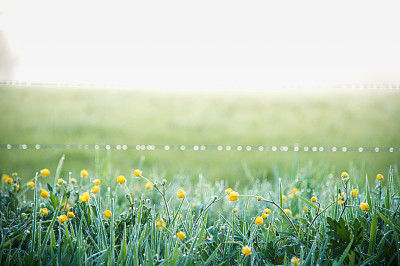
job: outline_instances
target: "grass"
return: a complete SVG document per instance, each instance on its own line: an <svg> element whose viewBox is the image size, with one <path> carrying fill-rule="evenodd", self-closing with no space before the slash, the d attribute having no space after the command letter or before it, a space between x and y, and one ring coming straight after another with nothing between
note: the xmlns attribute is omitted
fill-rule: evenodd
<svg viewBox="0 0 400 266"><path fill-rule="evenodd" d="M293 145L297 143L301 146L372 146L397 147L400 116L400 93L396 91L287 92L191 92L127 91L105 91L53 88L25 88L3 86L0 90L0 126L0 143L100 144L239 145ZM373 152L314 152L271 152L219 151L196 152L191 150L181 151L112 151L107 155L105 151L49 149L36 150L0 149L0 172L12 172L18 169L20 176L26 180L32 177L36 171L44 167L54 170L57 165L57 158L66 155L65 168L77 175L77 170L85 168L94 173L97 161L109 156L113 162L119 162L117 169L121 173L126 174L145 157L142 167L147 173L162 174L169 178L178 173L195 178L201 173L207 181L226 180L233 182L239 177L248 176L246 169L252 169L252 175L260 179L273 177L275 171L279 170L281 176L290 176L294 162L303 165L311 164L315 167L329 166L334 174L340 174L340 169L355 167L365 175L373 176L400 162L400 152L381 152L377 154ZM63 170L62 176L67 176L69 171Z"/></svg>
<svg viewBox="0 0 400 266"><path fill-rule="evenodd" d="M245 182L240 178L230 186L233 192L227 195L228 185L222 181L208 183L201 176L195 180L179 178L165 180L162 175L133 172L118 184L116 175L110 174L110 161L98 164L95 173L90 173L88 178L76 177L76 182L71 178L58 179L65 158L61 158L56 172L51 171L49 176L36 175L34 188L30 188L16 175L12 177L12 183L1 181L1 236L0 251L2 265L24 264L149 265L313 265L396 265L400 259L399 250L400 225L399 220L399 172L391 167L383 176L383 180L375 180L370 184L352 168L348 180L334 174L325 168L302 167L287 179L275 175L269 181L256 179L251 182ZM100 180L100 191L97 195L90 192L95 178ZM60 216L74 214L65 222L60 221ZM41 189L49 191L49 198L42 197ZM90 193L90 200L81 197L86 190ZM177 197L178 189L185 191L184 197ZM106 209L113 214L109 217L104 216ZM358 189L358 194L353 196L353 189ZM313 195L318 200L311 202ZM337 201L340 194L342 202ZM42 213L46 207L47 214Z"/></svg>

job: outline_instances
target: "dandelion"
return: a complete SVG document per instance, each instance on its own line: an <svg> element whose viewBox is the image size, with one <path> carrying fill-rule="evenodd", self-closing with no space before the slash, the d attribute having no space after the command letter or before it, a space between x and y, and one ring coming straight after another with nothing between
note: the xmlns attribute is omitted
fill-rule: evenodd
<svg viewBox="0 0 400 266"><path fill-rule="evenodd" d="M252 254L251 248L250 247L246 245L247 246L243 246L242 251L242 255L243 253L246 257L247 256Z"/></svg>
<svg viewBox="0 0 400 266"><path fill-rule="evenodd" d="M287 201L287 197L284 195L282 195L282 201L286 202Z"/></svg>
<svg viewBox="0 0 400 266"><path fill-rule="evenodd" d="M35 184L35 183L31 181L30 182L29 181L27 185L29 186L27 187L34 188Z"/></svg>
<svg viewBox="0 0 400 266"><path fill-rule="evenodd" d="M47 198L49 196L49 192L48 191L43 189L41 192L41 197L43 198Z"/></svg>
<svg viewBox="0 0 400 266"><path fill-rule="evenodd" d="M262 213L262 218L265 219L268 217L268 214L264 213Z"/></svg>
<svg viewBox="0 0 400 266"><path fill-rule="evenodd" d="M67 215L68 218L71 219L75 217L74 213L72 212L68 212Z"/></svg>
<svg viewBox="0 0 400 266"><path fill-rule="evenodd" d="M256 225L261 225L259 226L263 225L263 221L262 217L257 216L254 222Z"/></svg>
<svg viewBox="0 0 400 266"><path fill-rule="evenodd" d="M314 195L311 199L311 200L313 203L317 202L317 199Z"/></svg>
<svg viewBox="0 0 400 266"><path fill-rule="evenodd" d="M9 184L11 184L13 181L14 180L10 177L9 177L6 182Z"/></svg>
<svg viewBox="0 0 400 266"><path fill-rule="evenodd" d="M93 194L97 194L99 191L99 187L97 186L93 186L91 190Z"/></svg>
<svg viewBox="0 0 400 266"><path fill-rule="evenodd" d="M41 208L40 210L40 214L43 216L48 215L48 209L46 208Z"/></svg>
<svg viewBox="0 0 400 266"><path fill-rule="evenodd" d="M183 232L181 231L176 234L179 239L182 240L185 238L186 238L186 234Z"/></svg>
<svg viewBox="0 0 400 266"><path fill-rule="evenodd" d="M229 198L228 196L229 201L236 201L238 200L238 196L239 196L238 192L233 191L229 194Z"/></svg>
<svg viewBox="0 0 400 266"><path fill-rule="evenodd" d="M63 223L67 222L68 218L66 215L60 215L62 216L58 216L59 221L61 224L65 224Z"/></svg>
<svg viewBox="0 0 400 266"><path fill-rule="evenodd" d="M88 171L83 169L83 171L82 169L80 173L81 177L86 178L90 175L89 174Z"/></svg>
<svg viewBox="0 0 400 266"><path fill-rule="evenodd" d="M103 213L107 220L108 219L112 216L112 215L111 211L107 210L103 212Z"/></svg>
<svg viewBox="0 0 400 266"><path fill-rule="evenodd" d="M88 192L84 192L82 196L79 196L79 199L83 202L87 202L90 198L90 196Z"/></svg>
<svg viewBox="0 0 400 266"><path fill-rule="evenodd" d="M289 215L291 214L291 213L290 209L284 209L284 212Z"/></svg>
<svg viewBox="0 0 400 266"><path fill-rule="evenodd" d="M94 185L98 186L99 184L100 186L101 180L100 179L97 179L93 180Z"/></svg>
<svg viewBox="0 0 400 266"><path fill-rule="evenodd" d="M264 209L264 213L269 214L271 213L271 210L269 208L265 208L267 209Z"/></svg>
<svg viewBox="0 0 400 266"><path fill-rule="evenodd" d="M5 182L7 182L7 180L9 177L9 175L5 174L2 175L2 180Z"/></svg>
<svg viewBox="0 0 400 266"><path fill-rule="evenodd" d="M124 176L121 175L117 177L117 181L119 184L123 184L126 180Z"/></svg>
<svg viewBox="0 0 400 266"><path fill-rule="evenodd" d="M383 175L382 174L378 174L376 177L376 179L380 181L383 180Z"/></svg>
<svg viewBox="0 0 400 266"><path fill-rule="evenodd" d="M341 178L344 179L348 178L349 176L350 175L346 172L344 172L341 174Z"/></svg>
<svg viewBox="0 0 400 266"><path fill-rule="evenodd" d="M145 184L145 187L148 189L152 189L153 185L149 182Z"/></svg>
<svg viewBox="0 0 400 266"><path fill-rule="evenodd" d="M365 212L369 210L370 208L368 203L361 202L360 205L360 209Z"/></svg>
<svg viewBox="0 0 400 266"><path fill-rule="evenodd" d="M70 181L72 183L76 183L78 181L74 178L71 178Z"/></svg>
<svg viewBox="0 0 400 266"><path fill-rule="evenodd" d="M186 194L183 190L179 189L177 195L179 199L180 199L184 198Z"/></svg>
<svg viewBox="0 0 400 266"><path fill-rule="evenodd" d="M228 194L229 194L234 191L230 188L229 188L224 191Z"/></svg>
<svg viewBox="0 0 400 266"><path fill-rule="evenodd" d="M58 179L58 184L64 183L64 180L61 178Z"/></svg>
<svg viewBox="0 0 400 266"><path fill-rule="evenodd" d="M300 264L300 258L294 257L292 257L291 261L294 266L299 266Z"/></svg>
<svg viewBox="0 0 400 266"><path fill-rule="evenodd" d="M156 227L160 228L165 227L166 224L165 223L163 219L159 219L156 223Z"/></svg>
<svg viewBox="0 0 400 266"><path fill-rule="evenodd" d="M49 169L45 168L46 169L42 169L41 172L40 170L41 176L45 177L49 175L50 173Z"/></svg>
<svg viewBox="0 0 400 266"><path fill-rule="evenodd" d="M138 169L135 169L134 171L134 175L137 177L139 177L142 173L143 172Z"/></svg>
<svg viewBox="0 0 400 266"><path fill-rule="evenodd" d="M354 198L358 197L359 191L357 189L353 189L351 193L353 197Z"/></svg>

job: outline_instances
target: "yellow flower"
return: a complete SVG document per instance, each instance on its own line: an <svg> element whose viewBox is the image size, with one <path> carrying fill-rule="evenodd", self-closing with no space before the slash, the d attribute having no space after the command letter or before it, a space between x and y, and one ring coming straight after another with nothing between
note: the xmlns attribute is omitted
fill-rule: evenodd
<svg viewBox="0 0 400 266"><path fill-rule="evenodd" d="M165 227L166 224L165 223L163 219L160 219L156 222L156 226L159 228Z"/></svg>
<svg viewBox="0 0 400 266"><path fill-rule="evenodd" d="M2 180L5 182L7 182L7 180L9 177L9 175L5 174L2 175Z"/></svg>
<svg viewBox="0 0 400 266"><path fill-rule="evenodd" d="M369 210L370 208L368 203L361 202L360 205L360 209L365 212Z"/></svg>
<svg viewBox="0 0 400 266"><path fill-rule="evenodd" d="M232 210L236 213L238 210L235 208Z"/></svg>
<svg viewBox="0 0 400 266"><path fill-rule="evenodd" d="M75 217L74 213L72 212L68 212L67 215L68 218L71 219Z"/></svg>
<svg viewBox="0 0 400 266"><path fill-rule="evenodd" d="M282 201L286 202L287 199L285 195L282 195Z"/></svg>
<svg viewBox="0 0 400 266"><path fill-rule="evenodd" d="M48 191L43 189L41 192L41 197L43 198L47 198L49 195Z"/></svg>
<svg viewBox="0 0 400 266"><path fill-rule="evenodd" d="M14 180L10 177L9 177L6 182L9 184L11 184L13 181Z"/></svg>
<svg viewBox="0 0 400 266"><path fill-rule="evenodd" d="M344 195L343 196L343 192L342 194L338 194L337 200L338 204L343 204L344 203L343 199L342 199Z"/></svg>
<svg viewBox="0 0 400 266"><path fill-rule="evenodd" d="M381 174L379 174L376 176L377 180L381 180L379 181L383 180L383 175Z"/></svg>
<svg viewBox="0 0 400 266"><path fill-rule="evenodd" d="M294 257L292 257L291 261L294 266L299 266L300 264L300 258Z"/></svg>
<svg viewBox="0 0 400 266"><path fill-rule="evenodd" d="M48 209L46 208L41 208L40 210L40 214L43 215L41 216L48 215Z"/></svg>
<svg viewBox="0 0 400 266"><path fill-rule="evenodd" d="M111 211L107 210L105 211L103 212L105 213L103 213L106 218L109 219L112 215Z"/></svg>
<svg viewBox="0 0 400 266"><path fill-rule="evenodd" d="M58 184L60 184L64 182L65 181L61 178L58 179Z"/></svg>
<svg viewBox="0 0 400 266"><path fill-rule="evenodd" d="M292 191L292 193L296 194L296 192L297 194L299 190L297 188L293 188Z"/></svg>
<svg viewBox="0 0 400 266"><path fill-rule="evenodd" d="M294 193L290 193L289 196L291 198L293 198L297 195Z"/></svg>
<svg viewBox="0 0 400 266"><path fill-rule="evenodd" d="M179 191L177 194L178 198L180 199L184 198L186 194L183 190L179 189L178 191Z"/></svg>
<svg viewBox="0 0 400 266"><path fill-rule="evenodd" d="M145 184L145 187L148 189L150 189L154 186L149 182Z"/></svg>
<svg viewBox="0 0 400 266"><path fill-rule="evenodd" d="M317 199L314 195L311 199L312 202L317 202Z"/></svg>
<svg viewBox="0 0 400 266"><path fill-rule="evenodd" d="M341 174L341 178L344 179L348 178L349 176L350 175L346 172L344 172Z"/></svg>
<svg viewBox="0 0 400 266"><path fill-rule="evenodd" d="M229 188L224 191L228 194L230 194L233 190L231 188Z"/></svg>
<svg viewBox="0 0 400 266"><path fill-rule="evenodd" d="M72 183L76 183L78 181L74 178L71 178L70 181Z"/></svg>
<svg viewBox="0 0 400 266"><path fill-rule="evenodd" d="M69 211L70 207L69 203L63 203L62 205L64 210L65 209L67 211Z"/></svg>
<svg viewBox="0 0 400 266"><path fill-rule="evenodd" d="M97 194L99 191L99 187L97 186L93 186L91 190L93 192L91 193Z"/></svg>
<svg viewBox="0 0 400 266"><path fill-rule="evenodd" d="M120 184L123 184L126 180L124 176L120 175L122 176L118 176L117 178L117 182Z"/></svg>
<svg viewBox="0 0 400 266"><path fill-rule="evenodd" d="M137 177L139 177L142 173L143 172L138 169L135 169L134 171L134 175Z"/></svg>
<svg viewBox="0 0 400 266"><path fill-rule="evenodd" d="M357 198L359 193L357 189L353 189L352 191L352 195L355 199L356 196Z"/></svg>
<svg viewBox="0 0 400 266"><path fill-rule="evenodd" d="M43 177L45 177L49 175L50 173L49 169L45 168L47 169L42 169L40 172Z"/></svg>
<svg viewBox="0 0 400 266"><path fill-rule="evenodd" d="M308 208L306 207L304 207L302 208L303 212L306 212Z"/></svg>
<svg viewBox="0 0 400 266"><path fill-rule="evenodd" d="M86 178L87 178L89 174L88 171L83 169L83 171L82 169L80 173L81 177Z"/></svg>
<svg viewBox="0 0 400 266"><path fill-rule="evenodd" d="M300 214L296 214L295 217L298 218L300 217Z"/></svg>
<svg viewBox="0 0 400 266"><path fill-rule="evenodd" d="M60 215L62 216L58 216L59 221L61 224L65 224L63 223L67 222L68 217L65 215Z"/></svg>
<svg viewBox="0 0 400 266"><path fill-rule="evenodd" d="M13 178L14 177L17 177L19 175L17 174L19 173L16 172L12 173Z"/></svg>
<svg viewBox="0 0 400 266"><path fill-rule="evenodd" d="M261 225L259 226L263 225L263 221L262 217L257 216L257 217L254 222L256 225Z"/></svg>
<svg viewBox="0 0 400 266"><path fill-rule="evenodd" d="M238 196L239 196L238 192L233 191L229 194L229 198L228 196L229 201L236 201L238 200Z"/></svg>
<svg viewBox="0 0 400 266"><path fill-rule="evenodd" d="M185 238L186 238L186 234L183 232L181 231L176 234L179 239L182 240Z"/></svg>
<svg viewBox="0 0 400 266"><path fill-rule="evenodd" d="M29 186L27 187L34 188L35 184L35 183L31 181L30 182L29 181L27 185Z"/></svg>
<svg viewBox="0 0 400 266"><path fill-rule="evenodd" d="M197 206L197 204L193 203L192 206L192 208L196 208Z"/></svg>
<svg viewBox="0 0 400 266"><path fill-rule="evenodd" d="M260 196L258 196L257 199L257 201L261 201L262 197Z"/></svg>
<svg viewBox="0 0 400 266"><path fill-rule="evenodd" d="M82 196L79 196L79 199L83 202L87 202L90 198L90 196L88 192L84 192Z"/></svg>
<svg viewBox="0 0 400 266"><path fill-rule="evenodd" d="M264 213L262 213L262 218L265 219L268 217L268 214Z"/></svg>
<svg viewBox="0 0 400 266"><path fill-rule="evenodd" d="M100 185L101 181L100 179L96 179L94 181L93 179L93 183L97 186Z"/></svg>
<svg viewBox="0 0 400 266"><path fill-rule="evenodd" d="M269 208L265 208L267 209L264 209L264 213L269 214L271 213L271 210Z"/></svg>
<svg viewBox="0 0 400 266"><path fill-rule="evenodd" d="M247 256L252 254L251 248L250 247L246 245L247 246L243 246L242 251L242 255L243 253L246 257Z"/></svg>
<svg viewBox="0 0 400 266"><path fill-rule="evenodd" d="M291 215L291 213L290 209L284 209L284 212L289 215L290 213Z"/></svg>

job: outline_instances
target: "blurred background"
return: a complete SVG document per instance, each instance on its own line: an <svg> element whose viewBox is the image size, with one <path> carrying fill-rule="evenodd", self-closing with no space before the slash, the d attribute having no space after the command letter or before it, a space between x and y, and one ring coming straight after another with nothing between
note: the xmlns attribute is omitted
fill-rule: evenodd
<svg viewBox="0 0 400 266"><path fill-rule="evenodd" d="M328 167L332 173L340 173L354 166L370 176L387 172L390 165L396 166L400 160L400 63L400 35L396 34L400 19L397 13L399 5L396 1L374 2L361 1L325 3L319 1L283 2L254 1L247 3L232 1L204 1L197 3L183 1L159 2L105 1L0 1L0 171L4 173L19 172L22 177L31 178L37 170L48 168L54 172L61 155L66 154L63 175L70 171L77 174L83 167L94 173L97 163L112 162L112 174L130 174L133 168L140 166L147 171L168 176L180 174L192 179L201 174L208 180L235 180L249 175L264 179L274 175L289 175L295 167ZM20 149L22 144L66 144L133 145L128 149L66 149L65 146ZM169 145L170 149L143 150L135 145ZM265 147L262 151L255 149L247 152L246 146ZM292 150L295 145L309 149ZM290 147L289 151L281 150L282 145ZM341 147L355 147L344 152ZM205 151L193 148L207 146ZM338 147L338 152L332 152L332 147ZM7 144L16 144L10 150Z"/></svg>

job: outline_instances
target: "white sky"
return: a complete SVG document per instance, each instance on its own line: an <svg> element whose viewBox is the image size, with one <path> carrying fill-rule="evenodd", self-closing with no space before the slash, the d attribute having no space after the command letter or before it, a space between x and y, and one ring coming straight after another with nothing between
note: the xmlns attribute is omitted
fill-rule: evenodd
<svg viewBox="0 0 400 266"><path fill-rule="evenodd" d="M6 34L11 52L19 59L13 75L14 80L50 82L63 82L124 83L140 88L259 88L280 85L355 83L400 83L400 29L400 1L240 1L106 1L86 1L0 0L0 27Z"/></svg>

